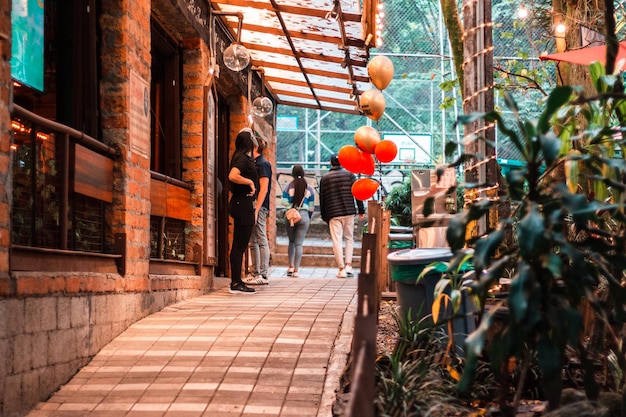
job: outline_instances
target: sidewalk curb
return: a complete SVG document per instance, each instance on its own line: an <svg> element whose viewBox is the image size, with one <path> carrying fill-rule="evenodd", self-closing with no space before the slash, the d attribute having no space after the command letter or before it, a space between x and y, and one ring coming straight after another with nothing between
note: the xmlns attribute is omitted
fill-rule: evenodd
<svg viewBox="0 0 626 417"><path fill-rule="evenodd" d="M338 334L333 347L331 355L329 359L329 366L327 370L323 392L317 417L333 417L333 407L337 397L337 392L341 387L341 378L345 370L351 350L358 296L358 291L347 307L344 313Z"/></svg>

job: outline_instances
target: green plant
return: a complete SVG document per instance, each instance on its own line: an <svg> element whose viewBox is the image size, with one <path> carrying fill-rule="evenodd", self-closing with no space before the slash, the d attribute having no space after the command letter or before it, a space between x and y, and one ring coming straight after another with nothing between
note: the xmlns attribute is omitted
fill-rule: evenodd
<svg viewBox="0 0 626 417"><path fill-rule="evenodd" d="M398 226L412 226L412 217L411 184L410 178L402 184L394 187L388 194L385 199L385 208L390 211L392 218L396 220Z"/></svg>
<svg viewBox="0 0 626 417"><path fill-rule="evenodd" d="M624 95L615 89L617 77L602 75L595 71L594 81L599 90L599 97L586 98L581 89L565 86L556 88L549 94L538 120L527 120L519 116L517 104L509 95L505 95L506 106L515 117L515 126L508 126L497 112L466 115L460 119L463 124L480 118L497 124L498 129L523 156L526 167L509 171L502 187L507 193L498 201L482 200L473 202L450 221L446 239L454 251L453 264L473 250L473 262L476 273L470 289L483 305L490 292L509 267L514 269L506 301L508 312L499 331L493 329L495 313L504 301L490 310L484 310L478 328L466 340L466 366L459 385L460 392L469 391L482 357L488 357L494 370L500 373L502 411L514 415L529 370L535 362L540 372L542 392L551 408L558 408L563 384L561 375L567 360L567 352L574 352L583 369L582 382L589 400L598 399L599 391L593 361L583 337L582 311L588 304L605 327L608 344L618 350L619 368L624 369L623 343L609 324L620 326L625 318L626 291L623 285L626 266L626 252L623 179L626 172L625 160L613 158L605 149L625 148L622 128L616 124L625 102ZM570 190L564 167L575 162L586 181L609 188L614 200L598 200L593 192L581 193L579 188ZM504 203L513 207L510 216L500 219L497 227L487 229L476 237L468 238L467 229ZM520 370L519 384L512 406L505 404L510 360L516 361ZM506 237L511 235L516 244L504 246ZM597 291L605 285L608 290L602 294ZM573 146L577 147L578 153L567 152Z"/></svg>
<svg viewBox="0 0 626 417"><path fill-rule="evenodd" d="M455 319L458 317L465 320L464 314L471 314L477 309L473 306L469 305L471 303L478 304L479 300L472 300L472 295L466 279L467 273L471 274L472 268L471 263L472 253L467 253L463 256L457 256L449 262L435 262L426 266L422 271L418 277L418 281L434 271L441 274L441 277L437 283L434 290L432 309L432 315L433 323L437 324L443 321L448 328L448 343L446 351L448 353L453 354L455 350ZM465 309L462 308L465 303ZM447 314L448 310L451 314Z"/></svg>
<svg viewBox="0 0 626 417"><path fill-rule="evenodd" d="M453 397L455 380L450 375L451 366L447 356L441 354L445 342L439 328L426 320L411 320L412 315L409 310L404 318L394 313L399 332L398 344L390 355L379 357L376 364L377 396L374 401L377 416L398 416L429 415L433 416L468 415L468 406L462 401ZM462 366L457 362L454 367Z"/></svg>

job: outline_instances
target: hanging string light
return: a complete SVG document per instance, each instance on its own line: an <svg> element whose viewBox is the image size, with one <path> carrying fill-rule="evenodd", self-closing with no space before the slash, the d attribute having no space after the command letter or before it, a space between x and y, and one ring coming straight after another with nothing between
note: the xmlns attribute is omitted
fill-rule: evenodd
<svg viewBox="0 0 626 417"><path fill-rule="evenodd" d="M377 11L375 20L376 24L376 46L380 48L382 45L382 34L384 27L384 16L385 16L383 4L379 2L377 7Z"/></svg>

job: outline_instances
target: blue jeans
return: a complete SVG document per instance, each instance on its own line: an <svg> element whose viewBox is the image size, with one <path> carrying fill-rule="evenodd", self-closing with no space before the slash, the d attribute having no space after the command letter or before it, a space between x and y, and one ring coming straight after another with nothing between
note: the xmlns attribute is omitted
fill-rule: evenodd
<svg viewBox="0 0 626 417"><path fill-rule="evenodd" d="M269 269L270 257L270 250L268 242L266 229L269 212L267 208L263 207L259 210L257 221L254 227L250 244L251 271L254 276L262 275L263 277L267 278Z"/></svg>
<svg viewBox="0 0 626 417"><path fill-rule="evenodd" d="M299 269L300 264L302 257L303 249L302 249L304 240L310 224L309 214L307 209L301 209L300 212L302 219L292 227L287 224L287 233L289 241L288 252L289 266L293 265L295 270Z"/></svg>

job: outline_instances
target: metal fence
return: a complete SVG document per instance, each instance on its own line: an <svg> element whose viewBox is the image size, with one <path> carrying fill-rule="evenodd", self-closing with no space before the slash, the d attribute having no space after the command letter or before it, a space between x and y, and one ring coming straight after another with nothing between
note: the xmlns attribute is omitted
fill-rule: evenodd
<svg viewBox="0 0 626 417"><path fill-rule="evenodd" d="M457 88L446 29L443 24L438 2L423 0L392 0L383 2L385 9L385 26L382 46L371 51L373 55L387 55L394 64L394 79L383 92L386 102L385 115L377 122L364 116L325 112L303 108L277 106L277 168L288 170L294 164L302 164L313 172L325 172L330 155L345 145L354 144L354 133L360 126L367 125L375 127L384 139L394 139L401 149L395 163L428 166L450 162L453 158L444 156L444 145L450 141L461 142L463 131L455 123L461 111L460 93ZM535 68L539 65L549 65L539 61L537 57L540 52L532 42L535 32L515 19L519 1L493 0L494 63L496 67L517 67ZM508 83L529 116L538 109L537 101L541 96L540 91L522 86L516 89ZM497 151L506 159L515 159L515 155L506 155L507 145L499 143ZM553 71L546 67L543 80L549 84L553 83ZM500 107L501 100L496 96L496 106Z"/></svg>

